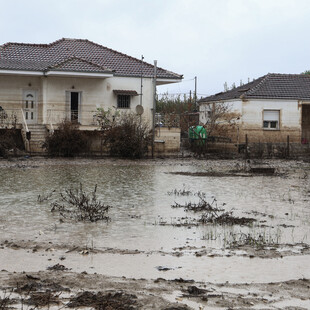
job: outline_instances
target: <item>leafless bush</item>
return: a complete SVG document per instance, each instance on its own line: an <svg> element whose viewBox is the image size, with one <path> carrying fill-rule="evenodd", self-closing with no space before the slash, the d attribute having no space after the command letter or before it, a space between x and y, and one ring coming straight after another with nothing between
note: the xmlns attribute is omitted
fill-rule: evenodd
<svg viewBox="0 0 310 310"><path fill-rule="evenodd" d="M100 109L97 114L97 119L101 132L102 146L107 148L111 156L130 158L143 158L147 153L151 140L150 131L147 123L140 116L130 113L114 113L110 110L106 111Z"/></svg>
<svg viewBox="0 0 310 310"><path fill-rule="evenodd" d="M73 219L79 221L84 221L95 222L101 220L109 221L107 214L111 206L105 204L97 199L96 193L97 189L97 184L94 190L88 195L82 188L82 184L80 184L80 187L73 189L71 188L67 189L62 193L60 193L60 198L58 201L51 203L51 212L58 212L62 217L67 218Z"/></svg>
<svg viewBox="0 0 310 310"><path fill-rule="evenodd" d="M17 149L22 149L23 147L20 131L14 128L8 128L4 129L0 129L0 157L4 157L7 156L10 150L13 150L14 154L16 153Z"/></svg>
<svg viewBox="0 0 310 310"><path fill-rule="evenodd" d="M54 133L46 137L45 144L44 142L43 146L47 151L49 155L53 156L57 156L72 157L80 154L84 154L88 152L90 148L89 140L85 133L79 129L79 125L66 120L60 124L58 129L54 131Z"/></svg>

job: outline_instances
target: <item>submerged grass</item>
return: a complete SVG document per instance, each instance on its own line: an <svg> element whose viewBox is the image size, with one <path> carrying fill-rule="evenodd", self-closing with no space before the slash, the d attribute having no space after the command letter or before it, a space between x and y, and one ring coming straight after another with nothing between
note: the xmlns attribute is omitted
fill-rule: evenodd
<svg viewBox="0 0 310 310"><path fill-rule="evenodd" d="M263 248L269 246L278 246L280 242L281 232L279 229L277 231L272 234L273 233L266 233L265 231L256 233L255 232L243 233L244 232L236 233L231 233L227 236L225 236L223 240L224 244L224 247L229 248L235 248L247 246L255 248Z"/></svg>
<svg viewBox="0 0 310 310"><path fill-rule="evenodd" d="M182 208L186 211L198 212L202 213L197 222L202 224L237 225L251 225L257 220L253 218L242 217L238 217L234 216L232 211L225 211L225 209L218 207L216 198L212 196L213 200L209 203L206 199L206 194L202 192L197 192L196 195L199 199L199 203L188 202L181 204L176 202L170 207L175 208ZM227 205L223 202L223 206ZM180 191L176 191L177 193Z"/></svg>
<svg viewBox="0 0 310 310"><path fill-rule="evenodd" d="M86 193L83 189L81 183L79 188L71 188L67 189L62 193L60 193L60 198L56 201L51 204L51 212L58 212L62 217L67 218L73 219L77 221L83 221L96 222L102 220L108 221L109 219L107 214L111 206L105 204L97 199L96 190L97 192L97 184L94 190L90 193Z"/></svg>

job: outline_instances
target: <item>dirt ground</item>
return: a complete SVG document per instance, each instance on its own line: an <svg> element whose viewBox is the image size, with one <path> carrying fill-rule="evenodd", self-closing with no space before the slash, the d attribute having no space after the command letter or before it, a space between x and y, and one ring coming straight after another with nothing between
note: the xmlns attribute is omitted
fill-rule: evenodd
<svg viewBox="0 0 310 310"><path fill-rule="evenodd" d="M310 280L305 279L293 280L279 283L257 284L230 284L198 283L191 280L185 280L181 278L173 280L165 280L161 278L152 280L109 277L97 274L76 273L65 270L60 265L52 270L33 273L13 273L2 270L0 274L0 284L1 290L0 309L53 309L70 308L105 309L109 310L146 309L179 310L186 309L309 309Z"/></svg>
<svg viewBox="0 0 310 310"><path fill-rule="evenodd" d="M141 278L108 276L96 269L89 271L78 271L70 266L70 254L79 255L87 255L91 253L94 257L104 254L132 255L136 254L151 255L151 253L133 252L115 249L97 250L86 250L76 244L48 244L40 241L32 242L24 242L20 240L5 240L0 236L0 309L60 309L64 308L79 309L100 309L113 310L150 309L173 310L198 309L284 309L288 310L299 309L310 309L310 279L303 278L286 281L265 283L253 282L237 284L229 282L219 283L201 282L188 278L177 278L169 280L165 277L151 278ZM40 166L57 164L57 160L16 161L0 160L0 168L15 168L30 169ZM258 257L263 259L272 258L277 258L281 255L295 255L295 249L288 249L288 253L270 250L247 248L236 248L245 251L247 258ZM294 244L299 247L299 255L310 255L310 247L306 244ZM19 269L11 269L2 267L14 265L7 261L1 261L1 256L8 260L18 258ZM207 249L198 248L195 257L211 256ZM23 257L27 253L33 258L33 265L28 266ZM177 248L174 253L157 253L161 255L176 255L187 249ZM87 165L92 160L81 160L78 164ZM163 160L153 164L165 164ZM52 259L49 255L55 255L56 259ZM161 272L165 274L164 268Z"/></svg>

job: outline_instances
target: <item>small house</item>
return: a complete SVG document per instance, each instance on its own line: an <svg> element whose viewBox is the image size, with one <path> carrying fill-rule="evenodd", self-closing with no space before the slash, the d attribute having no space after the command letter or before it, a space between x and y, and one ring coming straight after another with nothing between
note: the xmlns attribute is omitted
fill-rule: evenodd
<svg viewBox="0 0 310 310"><path fill-rule="evenodd" d="M235 125L229 134L233 142L244 143L247 138L249 142L276 143L286 143L288 140L293 143L306 144L310 143L310 75L304 74L273 74L271 73L238 87L203 98L199 100L200 112L200 123L204 124L208 122L216 105L226 105L229 111L237 116L235 121Z"/></svg>
<svg viewBox="0 0 310 310"><path fill-rule="evenodd" d="M64 38L49 44L7 43L0 46L0 127L8 126L12 122L25 133L32 132L32 141L36 135L41 143L47 131L55 129L64 119L79 123L81 130L94 130L98 128L95 116L98 107L106 110L114 108L121 111L143 113L143 118L151 124L154 93L154 66L143 61L87 40L81 39L68 39ZM160 85L182 81L182 75L171 72L161 68L157 68L157 74L156 85ZM37 146L37 151L41 150Z"/></svg>

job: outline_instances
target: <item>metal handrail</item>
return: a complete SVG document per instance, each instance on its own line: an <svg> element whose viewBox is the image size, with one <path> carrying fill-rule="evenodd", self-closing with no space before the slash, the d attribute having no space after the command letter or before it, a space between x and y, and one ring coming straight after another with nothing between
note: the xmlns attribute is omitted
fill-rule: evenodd
<svg viewBox="0 0 310 310"><path fill-rule="evenodd" d="M27 125L24 113L23 109L21 109L22 117L25 129L26 129L26 132L29 132L28 125Z"/></svg>
<svg viewBox="0 0 310 310"><path fill-rule="evenodd" d="M79 122L86 124L93 125L97 125L96 116L96 111L93 110L83 111L79 117L78 111L69 111L62 109L48 109L47 112L47 117L46 121L51 127L52 129L52 124L59 124L65 120L79 120Z"/></svg>

